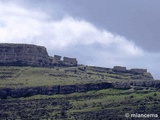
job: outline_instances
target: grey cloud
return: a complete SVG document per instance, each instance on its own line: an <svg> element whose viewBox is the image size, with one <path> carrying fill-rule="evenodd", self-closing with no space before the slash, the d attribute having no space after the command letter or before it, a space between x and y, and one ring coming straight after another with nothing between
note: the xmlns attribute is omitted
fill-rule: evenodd
<svg viewBox="0 0 160 120"><path fill-rule="evenodd" d="M135 43L146 51L153 52L160 52L160 46L159 48L160 40L159 41L160 35L159 33L160 29L160 6L159 8L160 1L158 0L103 0L81 0L79 1L71 0L20 0L14 0L19 2L16 3L20 3L29 8L36 9L48 12L52 15L53 19L61 19L66 15L70 15L77 18L84 19L92 23L98 27L101 28L106 29L114 33L124 36L128 39L134 41Z"/></svg>
<svg viewBox="0 0 160 120"><path fill-rule="evenodd" d="M146 50L147 51L156 52L160 52L160 46L159 48L160 40L159 41L160 35L159 33L160 29L160 6L159 8L160 1L158 0L151 0L153 1L147 0L95 0L85 0L77 1L71 0L63 1L65 0L61 0L57 3L61 5L62 5L65 11L66 11L73 16L74 16L85 19L91 22L98 27L109 30L109 31L125 36L129 39L133 41L139 46Z"/></svg>
<svg viewBox="0 0 160 120"><path fill-rule="evenodd" d="M137 45L141 47L145 50L151 52L160 52L160 46L159 48L160 40L159 41L160 35L159 33L160 29L160 1L158 0L103 0L82 0L78 1L72 0L21 0L13 0L16 2L20 4L22 4L30 9L35 9L45 11L51 14L54 20L55 19L61 19L66 15L70 15L77 18L84 19L92 23L98 27L109 30L110 32L118 34L124 36L128 39L134 41ZM8 0L6 1L10 1L12 0Z"/></svg>

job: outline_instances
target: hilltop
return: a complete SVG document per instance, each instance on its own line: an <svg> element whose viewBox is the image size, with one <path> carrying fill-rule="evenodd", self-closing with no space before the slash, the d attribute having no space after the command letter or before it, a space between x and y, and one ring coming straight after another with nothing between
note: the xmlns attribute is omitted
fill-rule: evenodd
<svg viewBox="0 0 160 120"><path fill-rule="evenodd" d="M30 44L17 44L1 43L0 46L0 65L3 66L24 66L41 67L46 67L61 66L76 66L77 64L77 60L74 58L72 58L64 57L63 60L59 60L61 59L61 56L56 55L53 57L48 55L48 53L45 47L41 46L34 45Z"/></svg>
<svg viewBox="0 0 160 120"><path fill-rule="evenodd" d="M49 56L47 51L45 47L41 46L34 45L28 44L17 44L1 43L0 46L0 66L23 66L42 67L48 67L53 68L58 66L61 67L70 67L79 66L76 58L63 57L63 61L59 55ZM153 80L153 79L152 75L148 72L147 73L147 69L139 69L135 68L130 70L127 70L126 67L116 66L115 65L113 69L109 68L95 67L89 67L94 71L101 72L105 72L110 74L115 73L126 73L137 75L139 75L140 76L132 77L134 79ZM85 69L85 66L84 68L81 69Z"/></svg>

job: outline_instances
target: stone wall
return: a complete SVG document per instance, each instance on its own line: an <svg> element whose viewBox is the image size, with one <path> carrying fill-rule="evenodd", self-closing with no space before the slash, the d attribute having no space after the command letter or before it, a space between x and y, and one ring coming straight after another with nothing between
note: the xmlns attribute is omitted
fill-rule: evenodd
<svg viewBox="0 0 160 120"><path fill-rule="evenodd" d="M114 66L113 71L118 72L126 72L127 71L126 67L116 66Z"/></svg>
<svg viewBox="0 0 160 120"><path fill-rule="evenodd" d="M77 66L77 62L78 63L76 59L77 58L73 58L63 57L64 64L65 63L70 64L76 66Z"/></svg>
<svg viewBox="0 0 160 120"><path fill-rule="evenodd" d="M7 66L11 65L20 66L49 66L51 64L47 51L45 47L33 45L27 44L0 44L0 65L4 65Z"/></svg>
<svg viewBox="0 0 160 120"><path fill-rule="evenodd" d="M58 55L54 55L55 60L60 61L61 60L61 56Z"/></svg>
<svg viewBox="0 0 160 120"><path fill-rule="evenodd" d="M140 74L147 72L147 69L139 69L135 68L137 69L131 69L130 72Z"/></svg>

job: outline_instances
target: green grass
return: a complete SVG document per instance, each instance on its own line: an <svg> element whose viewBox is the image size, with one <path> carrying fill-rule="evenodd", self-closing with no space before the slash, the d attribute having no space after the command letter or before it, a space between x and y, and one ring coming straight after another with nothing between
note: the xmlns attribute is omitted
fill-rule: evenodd
<svg viewBox="0 0 160 120"><path fill-rule="evenodd" d="M160 92L154 88L150 88L141 90L135 90L132 88L127 90L117 89L112 89L94 90L85 92L68 94L64 95L63 94L51 95L36 95L28 97L14 98L9 97L6 99L0 99L0 115L2 119L40 119L47 119L54 118L52 119L72 120L76 119L80 120L91 119L107 119L115 117L125 119L124 116L125 113L139 113L137 112L145 113L147 112L157 114L155 113L160 113ZM133 74L127 73L115 73L109 69L105 70L100 68L95 69L95 67L85 66L79 66L77 67L57 67L51 68L29 67L0 67L0 88L12 88L33 87L42 86L65 85L80 84L101 82L130 81L132 80Z"/></svg>
<svg viewBox="0 0 160 120"><path fill-rule="evenodd" d="M145 111L147 111L153 113L159 113L160 109L160 91L152 91L144 92L143 90L139 90L138 92L135 90L125 90L109 89L106 89L102 90L94 91L90 91L83 93L75 93L64 95L37 95L25 98L9 98L5 100L0 100L0 106L4 106L5 110L0 109L4 111L0 113L6 114L9 116L13 116L13 114L17 115L15 118L19 117L20 118L26 117L30 115L31 115L31 118L38 116L40 118L45 118L43 119L51 118L64 119L68 120L69 118L75 119L75 117L79 117L76 119L93 119L92 117L97 115L97 119L101 117L104 118L108 115L108 117L114 114L124 119L124 114L127 113L133 113L138 112L145 113ZM19 116L18 111L22 111ZM22 113L24 112L25 114Z"/></svg>
<svg viewBox="0 0 160 120"><path fill-rule="evenodd" d="M107 70L102 72L95 72L97 71L93 70L97 68L87 66L85 70L83 70L84 66L74 67L57 67L51 68L31 67L16 67L10 66L12 67L0 67L0 88L16 88L25 87L44 86L63 85L81 84L90 83L104 82L123 81L128 81L132 80L131 78L133 75L129 73L116 73L112 72L110 74Z"/></svg>

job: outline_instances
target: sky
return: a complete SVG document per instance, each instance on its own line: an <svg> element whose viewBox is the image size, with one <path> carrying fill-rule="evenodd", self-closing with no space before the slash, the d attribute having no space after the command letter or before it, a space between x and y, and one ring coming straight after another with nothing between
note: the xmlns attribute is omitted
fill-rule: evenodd
<svg viewBox="0 0 160 120"><path fill-rule="evenodd" d="M80 64L98 66L111 68L115 66L124 66L128 69L135 68L143 68L152 73L154 79L160 79L160 39L159 41L160 35L159 33L160 29L160 0L125 0L0 0L0 43L24 43L45 46L50 56L58 55L76 58Z"/></svg>

